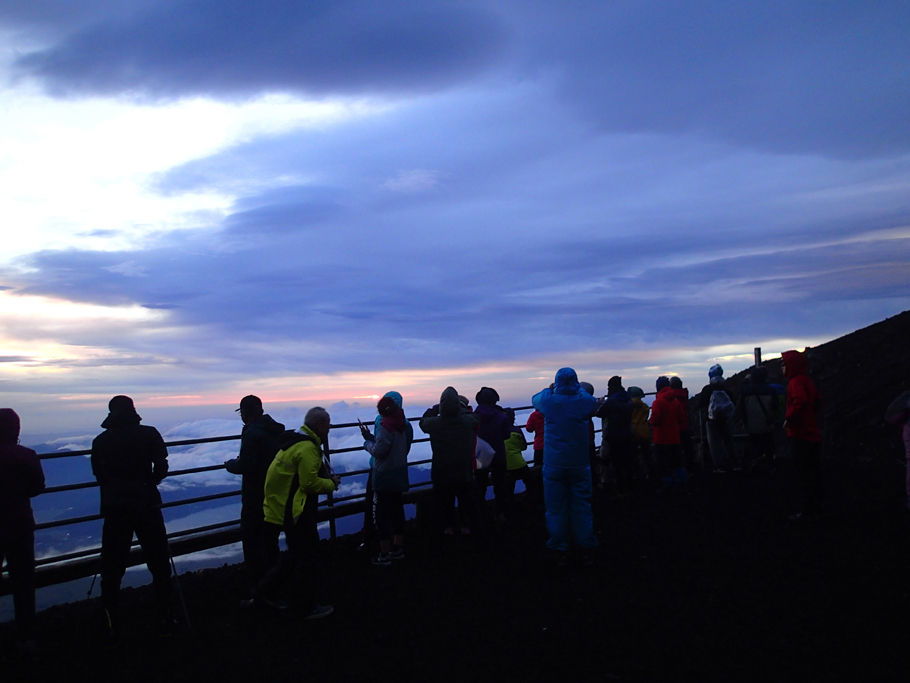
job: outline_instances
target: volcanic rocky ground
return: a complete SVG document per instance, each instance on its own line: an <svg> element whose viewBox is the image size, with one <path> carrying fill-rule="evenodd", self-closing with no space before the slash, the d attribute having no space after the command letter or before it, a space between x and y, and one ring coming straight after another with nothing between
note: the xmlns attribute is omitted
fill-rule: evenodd
<svg viewBox="0 0 910 683"><path fill-rule="evenodd" d="M555 567L544 551L543 517L520 498L513 519L494 532L489 547L478 551L471 539L454 537L435 547L421 519L409 523L407 557L389 567L373 567L352 536L323 544L328 599L337 611L325 620L307 622L297 613L242 609L243 574L237 565L179 575L192 626L167 639L155 635L149 589L124 590L124 634L117 646L104 645L97 636L97 602L56 606L37 615L41 654L32 661L20 661L7 648L3 675L9 680L300 681L497 680L728 680L797 681L906 679L910 607L910 516L903 505L903 458L895 431L881 423L883 408L909 378L908 361L895 350L906 340L910 316L903 314L810 351L810 366L825 399L825 513L817 519L792 521L791 463L783 451L777 472L695 474L687 490L664 495L647 487L621 499L607 490L597 497L597 524L601 542L594 566Z"/></svg>

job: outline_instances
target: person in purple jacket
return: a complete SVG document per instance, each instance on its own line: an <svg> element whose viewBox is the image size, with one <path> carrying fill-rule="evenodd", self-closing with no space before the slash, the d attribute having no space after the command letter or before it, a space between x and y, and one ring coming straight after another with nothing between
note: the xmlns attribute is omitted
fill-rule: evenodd
<svg viewBox="0 0 910 683"><path fill-rule="evenodd" d="M30 498L41 492L45 485L44 473L38 457L34 450L19 445L20 421L16 411L4 407L0 412L0 565L5 559L12 584L15 613L17 647L26 653L34 651L35 588L34 583L35 558L34 551L34 532L35 524Z"/></svg>
<svg viewBox="0 0 910 683"><path fill-rule="evenodd" d="M489 468L494 490L497 521L503 521L509 510L511 501L506 483L506 460L505 441L511 433L511 426L509 418L503 407L497 405L500 398L496 390L488 387L482 387L477 393L475 397L477 408L473 413L479 422L477 436L485 440L494 449L494 456Z"/></svg>

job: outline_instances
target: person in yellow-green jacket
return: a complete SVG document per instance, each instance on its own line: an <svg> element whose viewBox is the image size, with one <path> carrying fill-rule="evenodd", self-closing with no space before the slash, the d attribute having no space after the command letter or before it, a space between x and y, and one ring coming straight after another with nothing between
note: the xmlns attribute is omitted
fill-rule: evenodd
<svg viewBox="0 0 910 683"><path fill-rule="evenodd" d="M527 499L532 499L537 495L535 487L536 481L533 477L523 454L528 445L526 438L521 428L515 425L515 414L513 408L504 408L512 427L509 436L504 442L506 454L507 484L509 495L510 504L513 503L514 490L516 481L522 480L528 492Z"/></svg>
<svg viewBox="0 0 910 683"><path fill-rule="evenodd" d="M318 555L319 541L316 512L318 495L331 493L338 488L341 479L331 472L323 455L330 426L330 416L324 408L314 407L307 412L303 425L299 430L286 433L279 450L267 471L264 490L265 547L270 568L255 588L249 605L264 605L278 609L286 609L290 604L276 597L277 590L292 577L292 601L311 619L327 616L333 612L333 606L316 604L322 583L321 568ZM278 543L279 534L284 529L288 550L286 562L281 560Z"/></svg>

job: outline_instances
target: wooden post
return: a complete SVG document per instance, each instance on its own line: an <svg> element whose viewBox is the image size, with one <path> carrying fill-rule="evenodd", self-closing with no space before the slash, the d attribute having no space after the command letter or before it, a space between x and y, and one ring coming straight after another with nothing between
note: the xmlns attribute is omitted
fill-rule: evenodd
<svg viewBox="0 0 910 683"><path fill-rule="evenodd" d="M754 365L757 367L761 365L761 347L754 347Z"/></svg>

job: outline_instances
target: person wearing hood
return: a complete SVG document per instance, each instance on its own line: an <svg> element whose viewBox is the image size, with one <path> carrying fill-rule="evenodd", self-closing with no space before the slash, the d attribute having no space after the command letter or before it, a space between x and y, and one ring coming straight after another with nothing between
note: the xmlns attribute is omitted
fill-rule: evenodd
<svg viewBox="0 0 910 683"><path fill-rule="evenodd" d="M376 536L376 513L375 498L373 486L373 471L374 459L371 455L369 463L370 467L365 487L365 506L362 532L362 539L358 549L362 551L372 552ZM403 409L403 397L399 392L392 390L385 393L383 397L391 398L399 408ZM406 424L406 429L409 441L413 442L413 428L409 420ZM374 433L378 431L383 417L378 414L374 419Z"/></svg>
<svg viewBox="0 0 910 683"><path fill-rule="evenodd" d="M708 372L709 382L699 394L699 402L702 412L707 444L714 471L718 473L733 471L735 463L735 451L732 437L733 419L736 409L731 394L727 390L722 368L718 363L710 367Z"/></svg>
<svg viewBox="0 0 910 683"><path fill-rule="evenodd" d="M378 401L377 408L380 419L374 436L365 426L361 428L364 439L364 447L372 457L372 483L376 505L376 525L379 536L380 553L373 560L373 565L386 566L394 559L404 559L404 521L403 493L409 489L407 458L413 438L413 430L407 420L402 409L391 396L384 396Z"/></svg>
<svg viewBox="0 0 910 683"><path fill-rule="evenodd" d="M474 458L478 420L468 407L462 403L456 390L449 385L442 393L438 404L425 411L419 423L421 430L430 437L432 453L431 474L437 532L446 535L454 535L456 526L455 501L457 497L460 516L468 524L460 529L463 534L481 534L479 502L474 479Z"/></svg>
<svg viewBox="0 0 910 683"><path fill-rule="evenodd" d="M655 384L657 394L651 408L649 423L652 429L654 457L661 474L661 482L663 486L684 485L687 481L686 471L682 464L680 449L680 425L685 421L685 416L667 376L659 376Z"/></svg>
<svg viewBox="0 0 910 683"><path fill-rule="evenodd" d="M821 404L820 397L814 383L808 374L808 362L806 354L795 350L784 351L781 358L783 374L787 381L784 425L791 445L791 451L796 469L800 493L800 510L794 514L793 518L819 514L821 510L822 488L821 457L821 434L816 416Z"/></svg>
<svg viewBox="0 0 910 683"><path fill-rule="evenodd" d="M674 375L669 377L670 385L674 392L675 397L682 407L683 414L685 419L680 426L680 446L683 465L690 471L694 470L696 466L696 462L694 446L692 438L689 416L689 390L683 386L682 379L678 376Z"/></svg>
<svg viewBox="0 0 910 683"><path fill-rule="evenodd" d="M631 492L634 470L634 462L632 450L632 436L631 423L634 406L628 393L622 385L622 377L614 376L608 380L608 392L606 398L598 409L596 415L602 418L602 433L615 472L617 493L625 496Z"/></svg>
<svg viewBox="0 0 910 683"><path fill-rule="evenodd" d="M631 421L632 440L637 470L642 478L653 478L656 474L656 469L653 465L651 451L651 428L649 422L650 406L644 402L644 390L637 386L630 386L627 390L633 407Z"/></svg>
<svg viewBox="0 0 910 683"><path fill-rule="evenodd" d="M243 425L238 456L223 463L229 473L241 475L241 538L245 569L252 587L260 580L267 569L263 542L264 538L264 515L263 511L264 487L267 470L273 459L285 430L284 425L265 414L261 399L253 394L242 398L238 409Z"/></svg>
<svg viewBox="0 0 910 683"><path fill-rule="evenodd" d="M101 425L105 430L93 440L91 450L91 468L100 488L100 512L103 518L101 553L101 595L107 637L113 641L119 634L119 600L120 584L127 565L133 534L138 538L149 570L152 576L160 630L165 633L172 630L174 622L171 610L171 576L169 562L169 550L158 485L168 473L167 451L160 433L154 427L140 424L141 420L130 397L118 394L109 401L109 413Z"/></svg>
<svg viewBox="0 0 910 683"><path fill-rule="evenodd" d="M497 404L500 398L494 388L482 387L475 396L477 407L474 413L479 422L477 436L487 442L495 453L488 469L492 480L495 499L495 507L498 521L502 521L510 508L510 499L506 482L506 459L505 442L511 431L508 416L503 408ZM477 470L481 479L481 490L485 489L486 470Z"/></svg>
<svg viewBox="0 0 910 683"><path fill-rule="evenodd" d="M904 445L905 455L905 484L906 498L905 505L910 511L910 390L901 393L890 403L885 412L884 418L887 423L897 426L901 429L901 437Z"/></svg>
<svg viewBox="0 0 910 683"><path fill-rule="evenodd" d="M558 564L565 565L571 541L583 552L586 561L590 561L590 552L597 546L591 507L592 485L588 423L596 408L596 399L581 388L574 369L566 367L557 371L553 386L537 393L532 399L532 405L544 415L545 429L543 480L546 525L549 537L546 543L548 549L558 553Z"/></svg>
<svg viewBox="0 0 910 683"><path fill-rule="evenodd" d="M24 652L34 651L36 647L34 640L35 596L34 573L35 569L34 536L35 522L30 500L45 488L45 478L40 461L34 450L19 445L20 423L18 414L10 408L2 408L0 412L0 565L5 559L12 586L15 616L17 646Z"/></svg>

